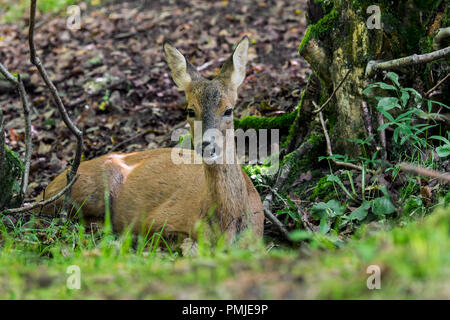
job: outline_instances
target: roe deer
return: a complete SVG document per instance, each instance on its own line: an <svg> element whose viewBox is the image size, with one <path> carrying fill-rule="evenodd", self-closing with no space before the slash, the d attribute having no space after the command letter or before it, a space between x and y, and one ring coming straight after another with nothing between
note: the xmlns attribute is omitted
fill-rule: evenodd
<svg viewBox="0 0 450 320"><path fill-rule="evenodd" d="M214 162L195 164L175 164L171 159L173 148L162 148L132 153L112 153L81 163L78 172L78 179L72 189L72 199L78 206L82 204L81 213L86 222L103 221L105 214L105 190L109 190L109 206L113 231L120 232L131 225L135 234L152 227L150 233L159 232L164 225L164 234L182 234L196 239L195 225L200 220L204 219L210 210L214 208L213 218L227 239L233 239L236 234L248 227L257 235L261 236L263 232L264 215L260 196L249 178L237 162L220 164ZM175 84L184 91L188 102L187 120L190 125L191 135L194 139L194 121L201 121L203 133L210 129L219 130L224 136L227 129L234 129L232 112L237 99L237 90L244 80L249 40L245 36L238 44L233 53L224 64L219 74L212 80L205 79L187 59L169 42L164 42L163 49ZM52 181L37 199L50 198L61 190L66 184L66 172L63 172ZM203 160L214 160L217 151L227 146L216 146L212 138L203 138L202 148L210 150L203 156ZM55 204L43 208L43 212L50 213L56 208L60 208L63 201L61 197ZM190 156L195 156L195 151L186 150ZM233 154L236 161L236 154L233 147Z"/></svg>

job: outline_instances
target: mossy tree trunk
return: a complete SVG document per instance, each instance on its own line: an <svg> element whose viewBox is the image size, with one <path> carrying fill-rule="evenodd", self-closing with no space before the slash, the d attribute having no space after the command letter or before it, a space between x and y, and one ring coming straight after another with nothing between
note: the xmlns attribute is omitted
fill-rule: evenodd
<svg viewBox="0 0 450 320"><path fill-rule="evenodd" d="M309 26L299 48L300 54L307 60L322 85L320 103L324 102L338 85L350 69L348 77L336 94L333 102L326 107L325 113L329 121L330 135L334 153L355 156L361 154L360 146L347 140L367 137L366 126L364 121L363 106L364 98L362 92L370 82L381 79L368 79L365 74L365 69L369 60L389 60L413 54L433 51L431 44L434 33L437 29L448 26L448 2L444 0L438 1L421 1L415 0L393 1L356 1L352 0L326 1L309 0L307 13ZM405 86L425 89L429 88L448 71L439 64L430 63L405 69L400 72ZM376 4L380 10L381 28L369 29L367 22L372 14L367 12L367 7ZM369 109L375 132L377 127L375 112ZM442 91L448 90L448 83Z"/></svg>

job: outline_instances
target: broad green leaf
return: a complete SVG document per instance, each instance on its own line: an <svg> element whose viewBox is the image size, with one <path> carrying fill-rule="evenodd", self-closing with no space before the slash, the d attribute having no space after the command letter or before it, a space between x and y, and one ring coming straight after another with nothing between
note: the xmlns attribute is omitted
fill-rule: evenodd
<svg viewBox="0 0 450 320"><path fill-rule="evenodd" d="M330 230L330 226L329 219L327 218L322 218L320 221L320 232L321 234L325 234Z"/></svg>
<svg viewBox="0 0 450 320"><path fill-rule="evenodd" d="M351 220L356 219L359 221L360 221L364 220L367 215L371 205L369 201L364 200L360 207L359 207L350 214L349 217Z"/></svg>
<svg viewBox="0 0 450 320"><path fill-rule="evenodd" d="M379 83L374 84L381 88L387 90L395 90L396 92L397 88L396 87L382 82L377 82Z"/></svg>
<svg viewBox="0 0 450 320"><path fill-rule="evenodd" d="M399 77L396 73L392 72L388 72L386 75L386 77L390 79L393 83L394 82L399 88L400 86L398 79Z"/></svg>
<svg viewBox="0 0 450 320"><path fill-rule="evenodd" d="M396 118L396 121L404 120L403 121L412 119L412 117L407 117L409 116L416 113L417 112L413 109L414 110L409 110L403 113Z"/></svg>
<svg viewBox="0 0 450 320"><path fill-rule="evenodd" d="M394 122L394 119L387 111L380 107L377 107L377 110L381 112L390 122Z"/></svg>
<svg viewBox="0 0 450 320"><path fill-rule="evenodd" d="M406 107L406 106L408 102L410 97L409 93L405 90L401 90L401 96L402 106L405 107Z"/></svg>
<svg viewBox="0 0 450 320"><path fill-rule="evenodd" d="M331 217L339 216L343 214L344 210L343 206L341 206L339 202L335 200L331 200L326 203L322 202L315 204L311 209L311 215L316 219L321 219Z"/></svg>
<svg viewBox="0 0 450 320"><path fill-rule="evenodd" d="M378 189L382 191L384 196L389 196L389 194L386 186L385 185L381 185L377 187L379 188Z"/></svg>
<svg viewBox="0 0 450 320"><path fill-rule="evenodd" d="M362 93L364 94L362 95L369 95L372 88L370 85L369 87L365 88L367 89L364 89Z"/></svg>
<svg viewBox="0 0 450 320"><path fill-rule="evenodd" d="M400 104L398 99L394 97L383 97L378 101L378 105L377 106L382 108L387 111L397 107L397 108L401 108Z"/></svg>
<svg viewBox="0 0 450 320"><path fill-rule="evenodd" d="M372 212L377 215L385 215L392 214L395 210L395 208L391 201L389 197L385 196L374 199L372 202Z"/></svg>
<svg viewBox="0 0 450 320"><path fill-rule="evenodd" d="M395 86L391 85L381 82L377 82L368 86L363 92L369 89L374 88L381 88L387 90L392 90L397 91L397 88Z"/></svg>
<svg viewBox="0 0 450 320"><path fill-rule="evenodd" d="M384 130L388 128L388 126L389 128L391 124L389 123L386 123L382 124L382 125L378 127L378 131Z"/></svg>
<svg viewBox="0 0 450 320"><path fill-rule="evenodd" d="M322 202L315 204L311 209L311 216L315 218L316 219L321 219L327 215L326 208L327 210L328 206L326 203Z"/></svg>
<svg viewBox="0 0 450 320"><path fill-rule="evenodd" d="M444 137L440 136L437 136L436 135L428 137L431 139L436 139L441 141L448 145L450 145L450 141Z"/></svg>
<svg viewBox="0 0 450 320"><path fill-rule="evenodd" d="M415 97L416 98L422 99L420 98L422 98L421 94L414 89L412 88L404 88L405 91L408 91L412 93Z"/></svg>
<svg viewBox="0 0 450 320"><path fill-rule="evenodd" d="M401 129L402 128L398 127L394 130L393 138L395 142L398 142L399 133Z"/></svg>
<svg viewBox="0 0 450 320"><path fill-rule="evenodd" d="M448 145L444 145L446 146L441 146L436 148L435 150L438 156L442 158L444 158L450 155L450 146Z"/></svg>
<svg viewBox="0 0 450 320"><path fill-rule="evenodd" d="M334 182L338 184L341 188L347 195L349 198L353 198L353 196L352 195L344 185L340 179L340 178L332 174L329 174L327 178L327 181Z"/></svg>

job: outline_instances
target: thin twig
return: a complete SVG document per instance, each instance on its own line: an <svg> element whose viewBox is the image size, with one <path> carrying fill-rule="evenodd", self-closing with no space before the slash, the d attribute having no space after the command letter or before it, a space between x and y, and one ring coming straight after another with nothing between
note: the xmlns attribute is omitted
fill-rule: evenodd
<svg viewBox="0 0 450 320"><path fill-rule="evenodd" d="M18 75L18 89L20 94L23 110L25 121L25 152L24 171L21 183L21 193L19 206L21 206L27 190L29 177L31 158L32 147L31 128L30 108L30 104L22 79L20 75Z"/></svg>
<svg viewBox="0 0 450 320"><path fill-rule="evenodd" d="M0 62L0 72L9 82L15 86L19 94L22 104L25 123L25 150L24 165L24 169L22 177L21 184L19 199L19 206L21 206L27 190L28 185L31 157L32 146L31 133L30 104L29 99L27 94L20 74L15 78ZM3 145L4 143L4 133L2 129L3 135ZM3 158L0 153L0 158L3 159Z"/></svg>
<svg viewBox="0 0 450 320"><path fill-rule="evenodd" d="M444 78L439 81L438 82L437 84L428 91L426 92L425 97L427 97L443 83L450 77L450 73L448 74L444 77Z"/></svg>
<svg viewBox="0 0 450 320"><path fill-rule="evenodd" d="M369 61L366 68L366 75L369 76L373 75L376 71L391 69L401 67L414 65L419 64L426 63L449 56L450 54L450 46L448 47L434 51L430 53L419 55L416 54L409 56L397 59L386 61L381 62L377 61Z"/></svg>
<svg viewBox="0 0 450 320"><path fill-rule="evenodd" d="M322 112L320 112L319 115L320 120L324 134L326 140L327 148L327 152L330 157L333 156L332 148L331 147L331 143L326 127ZM336 165L358 170L362 171L364 170L362 166L357 165L350 163L338 161L334 159L331 160L336 164ZM375 171L366 168L365 170L373 174Z"/></svg>
<svg viewBox="0 0 450 320"><path fill-rule="evenodd" d="M76 181L77 180L77 176L75 176L62 190L52 197L46 200L45 200L38 202L33 203L30 205L18 208L15 208L3 210L3 213L8 214L16 214L25 212L40 207L42 207L55 201L65 194L72 186Z"/></svg>
<svg viewBox="0 0 450 320"><path fill-rule="evenodd" d="M31 0L30 15L29 36L28 36L30 51L30 60L33 65L35 65L38 70L40 75L49 89L53 99L65 124L76 138L77 140L77 144L75 156L70 169L67 174L67 181L72 181L76 175L79 166L81 161L81 157L83 146L82 133L71 120L56 88L52 81L50 80L45 68L38 57L36 55L36 51L34 43L34 31L36 8L36 0ZM71 188L67 188L65 198L62 214L63 221L67 218L67 214L69 210L71 192Z"/></svg>
<svg viewBox="0 0 450 320"><path fill-rule="evenodd" d="M222 57L221 58L215 59L211 61L207 62L202 65L198 67L197 66L197 71L201 71L206 69L212 65L216 63L219 63L224 61L228 58Z"/></svg>
<svg viewBox="0 0 450 320"><path fill-rule="evenodd" d="M351 69L349 69L342 80L340 82L336 88L334 90L328 99L317 109L313 111L313 114L317 114L322 111L331 100L333 98L337 91L342 85L348 76L351 71Z"/></svg>
<svg viewBox="0 0 450 320"><path fill-rule="evenodd" d="M417 175L425 176L433 178L438 179L446 183L450 183L450 173L445 173L425 168L415 166L411 164L407 163L401 163L400 165L400 169L407 172L413 173Z"/></svg>

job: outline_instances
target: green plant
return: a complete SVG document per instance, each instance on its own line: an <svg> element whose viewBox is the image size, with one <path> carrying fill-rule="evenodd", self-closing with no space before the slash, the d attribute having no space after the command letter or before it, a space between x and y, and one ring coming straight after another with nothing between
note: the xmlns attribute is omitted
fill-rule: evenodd
<svg viewBox="0 0 450 320"><path fill-rule="evenodd" d="M429 142L427 138L429 129L438 126L434 118L440 115L432 112L433 104L449 109L449 107L442 103L424 98L414 88L405 88L400 85L397 74L393 72L388 72L385 77L390 80L392 84L381 82L377 82L369 85L362 93L367 95L376 88L381 89L386 96L376 96L377 104L377 110L384 116L387 121L378 127L378 132L389 128L393 128L393 141L401 146L408 142L420 153L424 148L429 147ZM395 110L399 111L396 116ZM423 111L425 105L428 107Z"/></svg>
<svg viewBox="0 0 450 320"><path fill-rule="evenodd" d="M20 194L20 180L22 176L24 168L22 162L16 153L11 150L5 145L5 158L4 167L0 175L0 210L9 206L13 206L21 200L17 198L19 197L14 198L14 196Z"/></svg>
<svg viewBox="0 0 450 320"><path fill-rule="evenodd" d="M435 150L435 151L439 157L444 158L450 155L450 143L449 139L446 138L441 136L431 136L430 139L435 139L443 142L444 144L444 145L436 147ZM447 133L449 137L450 137L450 133Z"/></svg>

